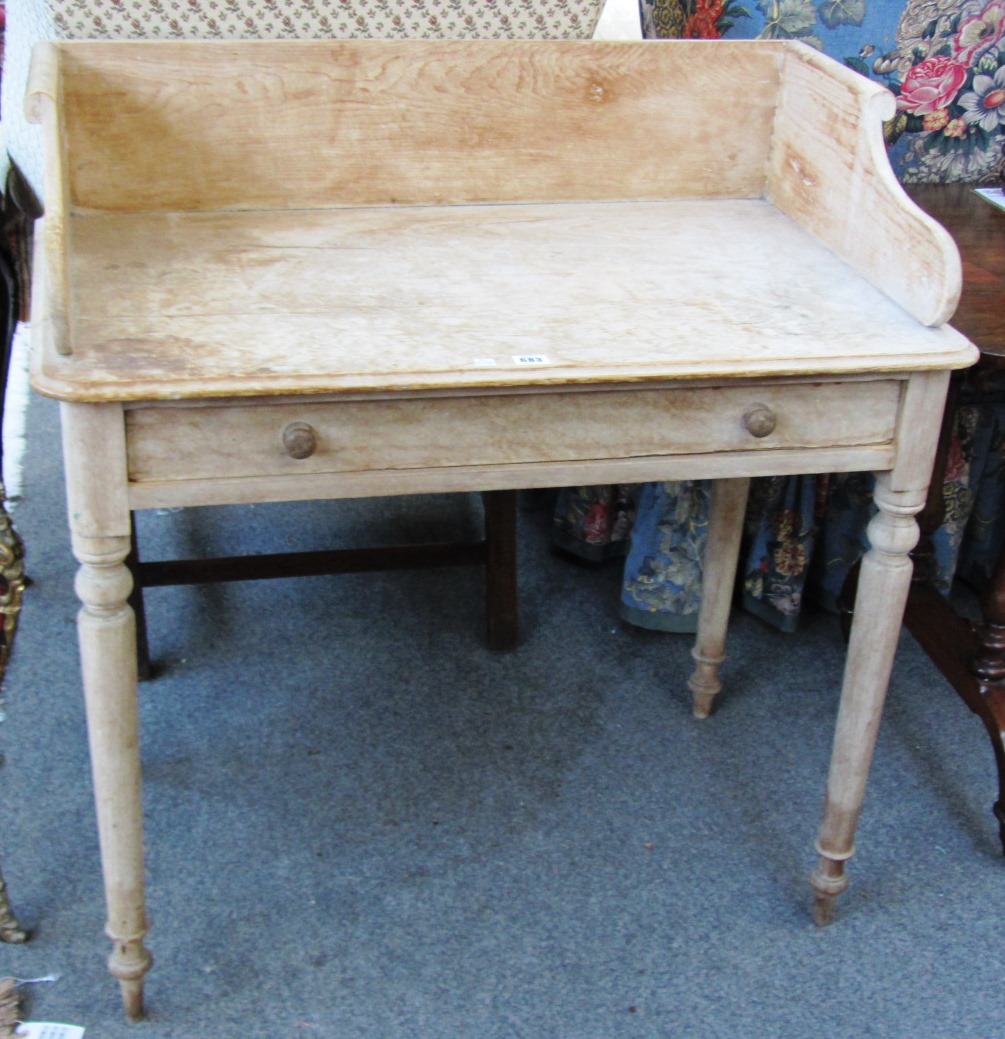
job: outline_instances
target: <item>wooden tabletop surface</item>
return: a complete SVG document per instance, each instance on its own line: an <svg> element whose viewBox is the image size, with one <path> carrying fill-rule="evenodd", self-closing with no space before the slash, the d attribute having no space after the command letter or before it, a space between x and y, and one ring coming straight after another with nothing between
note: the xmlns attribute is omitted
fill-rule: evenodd
<svg viewBox="0 0 1005 1039"><path fill-rule="evenodd" d="M862 374L962 366L971 363L970 345L950 327L925 328L767 201L745 200L363 208L236 213L80 214L73 216L73 355L36 357L35 388L67 400L124 400L503 387L649 380Z"/></svg>

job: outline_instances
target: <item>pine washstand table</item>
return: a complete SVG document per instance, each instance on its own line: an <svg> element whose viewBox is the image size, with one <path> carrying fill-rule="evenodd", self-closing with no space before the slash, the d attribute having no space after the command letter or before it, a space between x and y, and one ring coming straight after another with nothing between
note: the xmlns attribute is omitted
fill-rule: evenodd
<svg viewBox="0 0 1005 1039"><path fill-rule="evenodd" d="M70 524L78 568L79 638L114 974L130 1017L142 1014L146 934L134 615L128 605L130 509L697 478L715 479L692 690L695 714L706 717L716 695L749 478L756 475L875 470L877 509L861 574L812 883L818 923L827 922L846 873L909 584L917 514L925 501L950 372L974 362L977 350L948 324L960 290L960 259L950 236L902 193L885 156L881 124L895 113L890 92L796 42L593 42L447 41L94 42L44 43L35 50L27 103L45 142L45 216L39 229L33 319L33 387L61 402Z"/></svg>

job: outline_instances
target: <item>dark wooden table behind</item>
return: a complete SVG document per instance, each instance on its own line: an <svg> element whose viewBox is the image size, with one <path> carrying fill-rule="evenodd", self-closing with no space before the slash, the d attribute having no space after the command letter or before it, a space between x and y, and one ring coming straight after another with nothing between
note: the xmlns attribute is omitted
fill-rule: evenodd
<svg viewBox="0 0 1005 1039"><path fill-rule="evenodd" d="M916 576L904 620L909 630L967 705L984 724L990 738L998 774L998 795L993 807L1005 852L1005 549L1000 553L992 576L980 599L983 621L977 625L960 616L931 583L933 561L929 537L945 518L943 483L961 375L951 389L929 501L919 518L923 536L916 555ZM1005 212L977 194L969 184L911 186L908 190L914 199L955 237L963 262L963 293L952 324L975 343L982 353L977 370L1005 369Z"/></svg>

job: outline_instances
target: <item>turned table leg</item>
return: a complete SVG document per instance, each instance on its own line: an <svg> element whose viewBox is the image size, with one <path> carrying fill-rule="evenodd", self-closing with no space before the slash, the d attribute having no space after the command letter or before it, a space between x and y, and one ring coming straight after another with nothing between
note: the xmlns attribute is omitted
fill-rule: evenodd
<svg viewBox="0 0 1005 1039"><path fill-rule="evenodd" d="M149 928L145 909L135 619L127 601L133 582L125 562L130 550L129 512L127 503L124 419L121 408L113 405L62 405L62 420L70 523L74 553L80 565L75 587L82 606L78 615L78 633L98 829L108 919L106 932L113 944L108 968L120 983L125 1012L132 1020L143 1016L143 977L153 961L142 940Z"/></svg>
<svg viewBox="0 0 1005 1039"><path fill-rule="evenodd" d="M929 491L925 505L917 517L921 537L912 555L915 570L904 616L904 625L964 702L979 717L989 735L997 771L998 793L992 810L998 822L1000 840L1005 854L1005 549L1001 553L981 600L983 623L975 630L935 587L935 554L932 537L945 520L945 474L955 423L962 373L952 374ZM843 627L847 636L852 616L858 572L857 565L850 570L839 599Z"/></svg>
<svg viewBox="0 0 1005 1039"><path fill-rule="evenodd" d="M815 920L821 926L832 920L834 900L849 886L845 864L854 854L854 837L898 640L901 620L911 581L912 565L909 554L919 538L915 516L925 502L925 492L890 490L890 473L878 474L875 495L878 510L867 528L871 547L862 561L828 781L824 815L816 846L820 858L810 880L816 893Z"/></svg>
<svg viewBox="0 0 1005 1039"><path fill-rule="evenodd" d="M149 927L145 914L137 698L135 620L127 601L132 581L124 560L129 550L128 538L87 539L75 537L75 553L81 565L75 584L83 606L77 618L90 748L108 918L106 932L114 944L108 969L120 981L125 1010L130 1018L139 1018L143 1012L142 979L152 962L142 940Z"/></svg>
<svg viewBox="0 0 1005 1039"><path fill-rule="evenodd" d="M702 577L702 589L696 642L692 653L697 665L688 683L693 699L693 714L699 718L705 718L710 714L715 697L721 690L718 670L725 657L725 641L742 535L744 517L750 481L746 478L716 480L713 484Z"/></svg>

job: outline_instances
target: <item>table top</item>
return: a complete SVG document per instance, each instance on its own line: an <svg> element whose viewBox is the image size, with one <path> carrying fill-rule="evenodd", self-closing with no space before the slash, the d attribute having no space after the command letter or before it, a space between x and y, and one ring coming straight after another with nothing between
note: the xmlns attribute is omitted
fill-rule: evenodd
<svg viewBox="0 0 1005 1039"><path fill-rule="evenodd" d="M36 354L35 388L63 399L95 401L390 391L424 391L756 376L815 376L960 367L972 362L972 348L953 328L925 328L775 207L761 199L740 200L371 207L313 210L188 213L77 213L71 218L73 355Z"/></svg>
<svg viewBox="0 0 1005 1039"><path fill-rule="evenodd" d="M953 325L977 345L986 363L1005 364L1005 212L975 192L971 186L963 184L913 185L907 190L917 203L951 232L960 250L964 274L960 302L952 321Z"/></svg>

